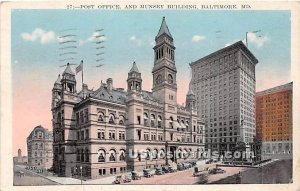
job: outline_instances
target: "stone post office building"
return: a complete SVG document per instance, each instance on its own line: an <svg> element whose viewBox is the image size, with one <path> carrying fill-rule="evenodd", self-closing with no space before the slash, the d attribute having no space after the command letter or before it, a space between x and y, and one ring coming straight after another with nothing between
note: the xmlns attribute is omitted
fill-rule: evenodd
<svg viewBox="0 0 300 191"><path fill-rule="evenodd" d="M111 77L96 90L90 90L86 85L77 93L75 75L69 65L55 83L52 92L53 133L54 139L53 147L54 157L54 172L61 176L77 176L81 170L84 177L89 178L95 178L111 174L120 173L131 170L139 170L172 162L179 162L185 160L181 154L168 159L160 157L156 154L150 159L141 157L140 149L144 149L152 153L159 153L167 151L183 153L199 152L204 150L204 125L197 117L195 94L190 90L186 97L186 108L177 104L177 84L176 77L177 71L175 63L175 47L173 43L173 38L167 26L164 17L155 41L154 51L153 82L152 92L143 91L142 75L135 62L128 74L126 91L122 88L115 88ZM137 158L128 157L129 150L137 150Z"/></svg>

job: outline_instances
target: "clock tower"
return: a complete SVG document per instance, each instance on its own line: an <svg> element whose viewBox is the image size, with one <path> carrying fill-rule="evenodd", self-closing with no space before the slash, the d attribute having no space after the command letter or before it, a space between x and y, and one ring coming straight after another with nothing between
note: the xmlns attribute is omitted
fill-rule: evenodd
<svg viewBox="0 0 300 191"><path fill-rule="evenodd" d="M153 89L152 87L153 96L165 103L172 105L177 105L177 93L176 74L177 72L175 64L175 47L173 43L173 38L170 32L166 23L165 16L163 18L160 29L155 39L156 44L153 48L154 50L154 66L152 71L153 77Z"/></svg>

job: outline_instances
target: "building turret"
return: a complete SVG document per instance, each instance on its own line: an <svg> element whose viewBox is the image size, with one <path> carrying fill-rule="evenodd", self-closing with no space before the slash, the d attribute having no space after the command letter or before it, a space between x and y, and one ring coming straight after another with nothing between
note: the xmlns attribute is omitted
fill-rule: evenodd
<svg viewBox="0 0 300 191"><path fill-rule="evenodd" d="M133 62L133 65L128 74L127 83L127 89L128 93L135 91L139 92L140 91L142 90L142 81L141 74L138 69L136 63L137 62Z"/></svg>
<svg viewBox="0 0 300 191"><path fill-rule="evenodd" d="M186 96L186 109L191 111L192 110L196 109L196 97L194 93L190 88Z"/></svg>
<svg viewBox="0 0 300 191"><path fill-rule="evenodd" d="M52 108L56 107L57 103L57 102L61 100L62 92L61 78L59 74L58 77L54 84L52 91Z"/></svg>
<svg viewBox="0 0 300 191"><path fill-rule="evenodd" d="M71 68L69 63L68 63L66 68L62 75L61 83L63 88L63 92L64 91L71 93L76 93L76 82L75 75Z"/></svg>

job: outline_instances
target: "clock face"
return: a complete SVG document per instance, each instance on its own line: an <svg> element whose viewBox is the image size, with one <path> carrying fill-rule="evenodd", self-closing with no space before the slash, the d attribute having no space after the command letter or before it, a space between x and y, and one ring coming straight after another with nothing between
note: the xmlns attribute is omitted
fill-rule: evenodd
<svg viewBox="0 0 300 191"><path fill-rule="evenodd" d="M162 83L162 76L159 74L156 79L156 84L158 84Z"/></svg>

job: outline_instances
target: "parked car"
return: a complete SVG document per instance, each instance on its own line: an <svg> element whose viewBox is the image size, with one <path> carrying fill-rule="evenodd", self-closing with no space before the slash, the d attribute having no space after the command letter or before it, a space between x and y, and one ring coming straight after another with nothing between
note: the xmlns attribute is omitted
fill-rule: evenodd
<svg viewBox="0 0 300 191"><path fill-rule="evenodd" d="M184 169L187 169L192 167L192 165L190 163L186 162L183 163Z"/></svg>
<svg viewBox="0 0 300 191"><path fill-rule="evenodd" d="M175 165L171 166L173 165L169 166L169 170L171 173L176 172L177 172L177 165Z"/></svg>
<svg viewBox="0 0 300 191"><path fill-rule="evenodd" d="M163 168L157 167L155 170L155 174L158 175L162 175L166 173L161 169Z"/></svg>
<svg viewBox="0 0 300 191"><path fill-rule="evenodd" d="M156 172L150 169L144 169L143 172L144 176L147 177L153 177L155 173Z"/></svg>
<svg viewBox="0 0 300 191"><path fill-rule="evenodd" d="M132 178L131 175L127 174L126 176L125 174L125 177L123 181L125 183L131 182Z"/></svg>
<svg viewBox="0 0 300 191"><path fill-rule="evenodd" d="M114 184L120 184L122 179L122 176L120 175L116 176L115 179Z"/></svg>
<svg viewBox="0 0 300 191"><path fill-rule="evenodd" d="M220 168L216 167L217 168L213 168L209 169L208 173L210 174L214 174L223 173L226 171Z"/></svg>
<svg viewBox="0 0 300 191"><path fill-rule="evenodd" d="M213 157L212 162L218 162L219 161L218 158L214 158Z"/></svg>
<svg viewBox="0 0 300 191"><path fill-rule="evenodd" d="M185 169L182 163L177 163L177 169L180 170L184 170Z"/></svg>
<svg viewBox="0 0 300 191"><path fill-rule="evenodd" d="M131 176L132 180L136 180L141 179L141 175L136 171L132 171L131 174Z"/></svg>
<svg viewBox="0 0 300 191"><path fill-rule="evenodd" d="M162 166L162 171L165 173L169 173L170 171L170 167L165 165L166 166Z"/></svg>
<svg viewBox="0 0 300 191"><path fill-rule="evenodd" d="M205 163L208 164L209 164L214 160L212 159L207 159Z"/></svg>

